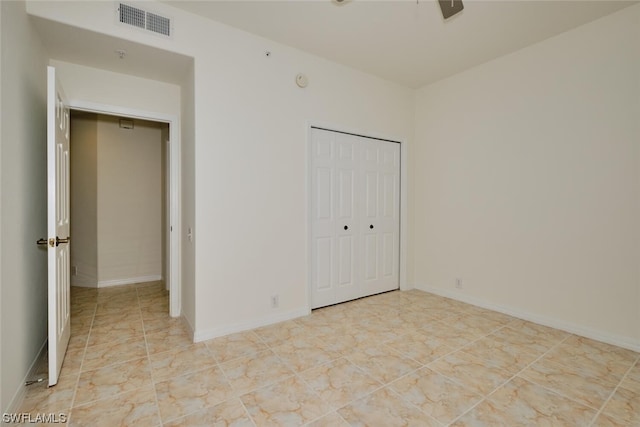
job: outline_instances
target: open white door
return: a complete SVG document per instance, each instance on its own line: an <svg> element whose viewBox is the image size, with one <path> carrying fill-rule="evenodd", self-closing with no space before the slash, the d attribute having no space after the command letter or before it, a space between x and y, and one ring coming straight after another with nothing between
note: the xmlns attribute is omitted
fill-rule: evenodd
<svg viewBox="0 0 640 427"><path fill-rule="evenodd" d="M69 131L70 115L67 101L60 85L57 81L54 67L48 67L47 126L47 172L48 188L47 192L48 202L47 206L48 240L48 328L49 386L56 385L70 338L70 262L69 233L70 229L69 172Z"/></svg>

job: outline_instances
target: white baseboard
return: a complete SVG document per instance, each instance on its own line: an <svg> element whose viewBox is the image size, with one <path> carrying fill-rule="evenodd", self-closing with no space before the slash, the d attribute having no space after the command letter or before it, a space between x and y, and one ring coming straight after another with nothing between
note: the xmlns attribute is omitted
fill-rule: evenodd
<svg viewBox="0 0 640 427"><path fill-rule="evenodd" d="M222 326L206 330L194 331L193 336L194 342L199 342L231 334L269 325L307 315L311 312L307 307L303 308L282 312L255 320Z"/></svg>
<svg viewBox="0 0 640 427"><path fill-rule="evenodd" d="M139 283L162 280L162 275L153 275L151 276L146 276L127 278L118 279L103 281L99 281L97 287L99 288L106 287L123 285Z"/></svg>
<svg viewBox="0 0 640 427"><path fill-rule="evenodd" d="M48 347L47 344L48 342L45 338L45 340L34 360L32 362L26 374L16 391L8 406L2 413L18 413L23 403L28 387L25 383L29 380L33 380L36 373L36 369L40 360L44 355Z"/></svg>
<svg viewBox="0 0 640 427"><path fill-rule="evenodd" d="M552 318L521 310L499 305L483 299L467 295L463 293L424 285L415 285L415 289L421 290L441 296L449 298L494 311L509 315L520 319L530 321L542 325L558 329L587 338L621 347L638 352L640 352L640 342L634 340L628 337L623 337L609 334L580 325L558 319Z"/></svg>
<svg viewBox="0 0 640 427"><path fill-rule="evenodd" d="M183 313L181 316L180 316L183 321L183 322L187 327L189 331L192 341L195 342L195 329L191 323Z"/></svg>
<svg viewBox="0 0 640 427"><path fill-rule="evenodd" d="M94 288L94 289L98 287L97 284L93 284L93 285L85 283L80 282L80 283L72 281L71 280L70 286L74 287L87 288Z"/></svg>
<svg viewBox="0 0 640 427"><path fill-rule="evenodd" d="M71 286L82 287L94 288L98 287L98 282L97 277L83 273L79 270L77 275L72 275L70 280Z"/></svg>

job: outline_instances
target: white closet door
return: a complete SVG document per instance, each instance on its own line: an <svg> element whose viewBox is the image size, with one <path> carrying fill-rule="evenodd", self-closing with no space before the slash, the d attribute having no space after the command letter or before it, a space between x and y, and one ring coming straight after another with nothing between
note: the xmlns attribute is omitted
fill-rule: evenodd
<svg viewBox="0 0 640 427"><path fill-rule="evenodd" d="M399 288L399 193L400 147L398 143L362 138L363 146L362 157L364 186L362 191L363 221L361 228L361 245L362 267L361 272L362 282L361 286L363 295L370 295Z"/></svg>
<svg viewBox="0 0 640 427"><path fill-rule="evenodd" d="M312 309L352 299L358 298L359 292L357 277L357 256L356 213L357 159L358 141L356 137L322 130L312 129L312 183L312 273Z"/></svg>
<svg viewBox="0 0 640 427"><path fill-rule="evenodd" d="M358 298L360 293L357 277L358 265L358 258L357 254L358 238L357 230L358 222L357 213L359 209L357 205L358 171L358 165L357 161L359 148L357 137L338 133L334 133L335 137L335 195L334 202L336 223L334 228L336 237L335 265L337 266L337 275L335 284L336 292L335 303Z"/></svg>
<svg viewBox="0 0 640 427"><path fill-rule="evenodd" d="M311 137L311 291L312 309L399 288L399 144L312 128Z"/></svg>

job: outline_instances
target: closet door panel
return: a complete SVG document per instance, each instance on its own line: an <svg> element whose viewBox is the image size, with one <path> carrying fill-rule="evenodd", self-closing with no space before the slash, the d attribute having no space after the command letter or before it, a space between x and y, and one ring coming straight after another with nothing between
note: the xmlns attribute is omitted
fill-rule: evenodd
<svg viewBox="0 0 640 427"><path fill-rule="evenodd" d="M335 193L334 164L335 143L333 134L312 130L311 153L311 265L311 292L312 308L334 303L335 293L334 285L336 281L337 273L335 263L336 257L334 205Z"/></svg>
<svg viewBox="0 0 640 427"><path fill-rule="evenodd" d="M362 254L364 259L364 284L376 281L378 278L378 237L376 233L367 233L364 238L364 249ZM361 295L367 295L366 287Z"/></svg>
<svg viewBox="0 0 640 427"><path fill-rule="evenodd" d="M334 200L336 222L334 230L337 248L334 261L338 272L335 285L335 298L334 303L342 302L359 297L359 286L356 273L358 260L357 247L358 237L357 233L358 205L356 198L359 182L357 167L358 152L360 148L356 137L344 134L334 133L335 137L336 156L334 164L334 174L336 178L336 187L335 192L336 196Z"/></svg>
<svg viewBox="0 0 640 427"><path fill-rule="evenodd" d="M359 229L363 237L360 253L363 263L360 274L361 282L361 295L364 296L376 293L377 283L379 279L379 252L380 240L375 226L377 222L380 200L380 186L378 169L379 157L379 149L375 140L360 137L359 142L362 146L361 171L364 181L364 185L361 192L361 198L364 209L361 215L361 221Z"/></svg>
<svg viewBox="0 0 640 427"><path fill-rule="evenodd" d="M322 292L330 290L332 286L332 272L333 268L332 263L333 255L332 257L333 249L332 238L317 238L315 243L316 243L315 251L316 255L315 263L316 265L314 279L315 277L315 287L317 291Z"/></svg>
<svg viewBox="0 0 640 427"><path fill-rule="evenodd" d="M399 288L399 233L400 169L400 146L396 143L378 141L379 156L378 173L380 183L378 213L376 229L381 241L379 249L379 278L376 284L377 290L381 292Z"/></svg>

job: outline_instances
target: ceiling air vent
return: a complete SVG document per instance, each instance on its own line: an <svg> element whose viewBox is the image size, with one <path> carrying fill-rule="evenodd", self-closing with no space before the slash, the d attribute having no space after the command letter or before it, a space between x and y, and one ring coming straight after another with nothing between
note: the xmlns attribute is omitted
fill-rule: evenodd
<svg viewBox="0 0 640 427"><path fill-rule="evenodd" d="M123 3L119 3L118 8L118 18L120 23L130 25L159 34L170 36L170 26L171 22L169 18L158 15Z"/></svg>

